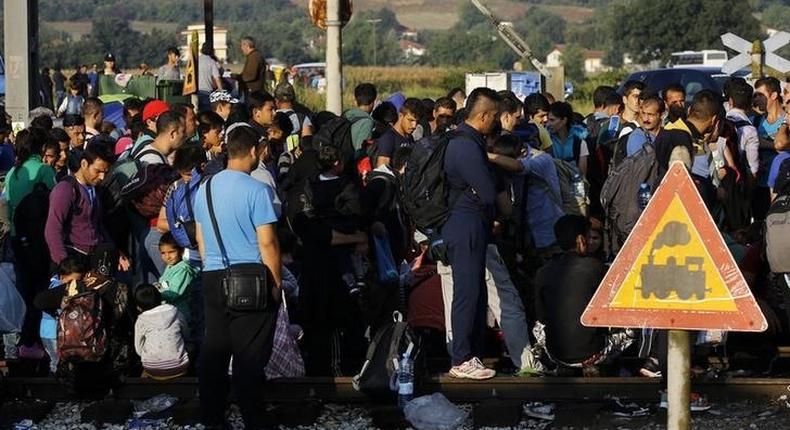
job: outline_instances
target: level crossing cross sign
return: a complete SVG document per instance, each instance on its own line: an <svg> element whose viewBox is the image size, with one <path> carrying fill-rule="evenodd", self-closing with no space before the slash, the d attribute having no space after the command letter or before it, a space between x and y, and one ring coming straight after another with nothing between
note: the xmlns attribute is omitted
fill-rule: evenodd
<svg viewBox="0 0 790 430"><path fill-rule="evenodd" d="M674 162L629 236L581 317L584 326L648 328L692 330L765 331L767 323L748 286L710 215L683 163Z"/></svg>

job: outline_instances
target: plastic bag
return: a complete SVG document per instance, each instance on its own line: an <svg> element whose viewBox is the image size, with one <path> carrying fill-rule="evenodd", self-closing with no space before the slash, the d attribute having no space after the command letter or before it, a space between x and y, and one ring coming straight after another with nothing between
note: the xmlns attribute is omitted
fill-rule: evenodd
<svg viewBox="0 0 790 430"><path fill-rule="evenodd" d="M273 342L272 352L265 368L265 373L268 380L280 378L287 378L300 377L305 375L305 366L298 345L292 332L287 309L287 301L283 290L282 300L282 304L279 309L276 324Z"/></svg>
<svg viewBox="0 0 790 430"><path fill-rule="evenodd" d="M26 311L26 307L24 302L15 285L15 279L14 266L10 263L4 262L0 264L0 332L20 332L23 324Z"/></svg>
<svg viewBox="0 0 790 430"><path fill-rule="evenodd" d="M434 393L434 394L416 398L406 404L404 410L405 418L418 430L450 430L454 429L463 423L467 417L467 413L456 406L452 403L441 393Z"/></svg>
<svg viewBox="0 0 790 430"><path fill-rule="evenodd" d="M394 258L392 254L388 238L385 236L382 237L374 236L374 240L375 252L377 264L379 281L388 283L397 281L399 278L399 272L395 264Z"/></svg>
<svg viewBox="0 0 790 430"><path fill-rule="evenodd" d="M705 346L714 346L726 343L727 332L722 330L706 330L698 332L696 341L696 345Z"/></svg>
<svg viewBox="0 0 790 430"><path fill-rule="evenodd" d="M175 405L178 401L177 397L167 394L160 394L146 400L133 402L135 411L133 415L138 418L150 413L157 413L168 409Z"/></svg>

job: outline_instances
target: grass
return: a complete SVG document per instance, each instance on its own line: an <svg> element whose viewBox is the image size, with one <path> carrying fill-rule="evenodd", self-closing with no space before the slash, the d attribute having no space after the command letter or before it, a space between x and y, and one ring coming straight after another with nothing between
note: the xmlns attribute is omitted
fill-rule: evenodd
<svg viewBox="0 0 790 430"><path fill-rule="evenodd" d="M457 86L464 87L464 74L467 69L459 68L419 67L344 67L344 79L346 84L343 90L343 105L346 110L353 105L353 90L356 85L365 82L373 83L379 91L379 99L384 100L394 93L399 91L408 97L427 98L435 99L445 95L452 88ZM326 96L308 88L296 86L297 99L315 112L325 110L326 102ZM586 115L593 111L591 96L591 91L586 87L601 84L594 78L589 80L589 85L576 86L580 90L575 98L569 101L577 112ZM614 78L607 75L604 79Z"/></svg>

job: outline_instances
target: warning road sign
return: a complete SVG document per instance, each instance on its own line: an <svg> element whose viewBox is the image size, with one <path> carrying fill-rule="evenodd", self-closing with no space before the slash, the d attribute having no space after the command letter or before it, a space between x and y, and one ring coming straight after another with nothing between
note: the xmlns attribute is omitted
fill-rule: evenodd
<svg viewBox="0 0 790 430"><path fill-rule="evenodd" d="M670 169L634 228L582 316L584 326L623 327L642 327L691 330L718 329L733 331L764 331L767 327L767 323L697 191L692 179L682 163L674 163Z"/></svg>

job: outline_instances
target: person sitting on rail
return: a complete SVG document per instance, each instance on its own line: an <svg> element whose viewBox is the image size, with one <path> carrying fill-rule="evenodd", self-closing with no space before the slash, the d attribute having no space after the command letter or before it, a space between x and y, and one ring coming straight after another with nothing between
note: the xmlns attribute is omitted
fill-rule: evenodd
<svg viewBox="0 0 790 430"><path fill-rule="evenodd" d="M591 225L587 218L576 215L565 215L558 220L554 227L557 241L563 252L551 260L538 271L535 281L536 312L537 320L533 332L537 341L533 346L533 353L537 360L535 364L537 370L549 374L556 374L564 368L581 369L586 377L598 375L598 366L613 359L634 342L633 332L629 329L612 331L602 328L589 328L581 325L580 318L606 272L606 267L600 259L588 255L588 235Z"/></svg>
<svg viewBox="0 0 790 430"><path fill-rule="evenodd" d="M185 339L188 328L183 314L173 304L163 303L163 294L152 284L143 284L134 289L134 299L139 315L135 324L135 350L140 355L144 369L143 376L158 379L169 379L184 375L189 367L189 360L185 346Z"/></svg>

